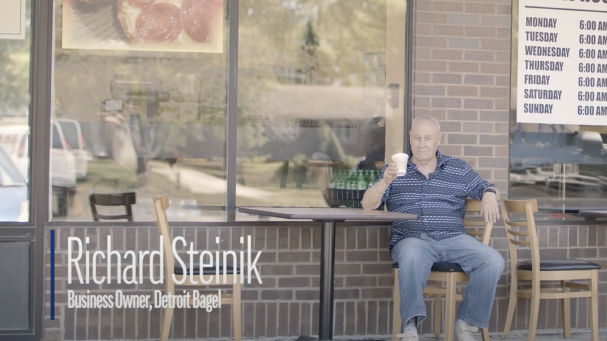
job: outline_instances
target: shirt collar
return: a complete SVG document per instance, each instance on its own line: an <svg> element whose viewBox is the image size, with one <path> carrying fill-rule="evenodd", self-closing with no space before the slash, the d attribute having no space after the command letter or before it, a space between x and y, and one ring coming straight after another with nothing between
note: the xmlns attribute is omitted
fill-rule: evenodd
<svg viewBox="0 0 607 341"><path fill-rule="evenodd" d="M437 150L436 154L437 160L437 168L441 168L441 170L445 166L447 161L447 157L443 154L441 153Z"/></svg>
<svg viewBox="0 0 607 341"><path fill-rule="evenodd" d="M443 169L446 164L447 160L447 156L441 153L437 150L436 152L437 162L437 168L439 168ZM408 164L412 164L412 155L413 157L412 151L409 151L409 155Z"/></svg>

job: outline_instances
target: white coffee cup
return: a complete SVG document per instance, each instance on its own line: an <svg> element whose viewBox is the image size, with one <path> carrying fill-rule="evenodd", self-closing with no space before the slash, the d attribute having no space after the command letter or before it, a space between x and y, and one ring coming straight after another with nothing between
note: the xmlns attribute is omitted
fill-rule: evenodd
<svg viewBox="0 0 607 341"><path fill-rule="evenodd" d="M398 176L404 176L406 173L407 164L409 156L408 154L404 153L396 153L391 156L392 161L394 162L398 170L397 175Z"/></svg>

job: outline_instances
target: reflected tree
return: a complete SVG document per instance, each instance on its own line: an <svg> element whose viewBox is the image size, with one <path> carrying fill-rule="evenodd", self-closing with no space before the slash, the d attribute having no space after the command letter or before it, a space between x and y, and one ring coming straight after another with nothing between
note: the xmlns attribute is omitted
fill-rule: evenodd
<svg viewBox="0 0 607 341"><path fill-rule="evenodd" d="M0 40L0 73L3 77L0 77L0 116L27 116L30 97L29 91L30 41L29 36L24 40Z"/></svg>
<svg viewBox="0 0 607 341"><path fill-rule="evenodd" d="M311 84L315 83L315 73L317 72L319 63L317 56L317 51L319 44L319 39L318 35L315 31L310 19L306 24L303 36L303 43L301 47L304 53L303 58L303 65L297 69L298 72L303 74L303 77L305 84Z"/></svg>
<svg viewBox="0 0 607 341"><path fill-rule="evenodd" d="M364 80L360 68L364 53L385 50L385 0L288 0L264 2L257 0L241 0L239 6L240 12L239 37L238 138L239 150L254 151L250 155L260 155L269 139L263 122L275 122L277 114L285 110L274 103L269 103L267 95L281 85L296 84L353 86L363 86ZM189 157L211 156L189 147L225 142L226 88L227 77L226 54L202 54L198 53L70 50L62 49L58 33L55 58L55 80L58 113L82 121L99 122L103 112L101 104L105 100L114 98L132 101L132 95L114 93L109 85L118 80L134 83L154 83L156 88L163 93L156 105L142 105L157 110L153 113L146 109L141 117L152 123L156 145L150 147L150 157L165 156L168 151L188 148ZM58 8L57 28L62 24ZM215 148L218 153L223 153L223 148ZM227 29L224 35L227 47Z"/></svg>

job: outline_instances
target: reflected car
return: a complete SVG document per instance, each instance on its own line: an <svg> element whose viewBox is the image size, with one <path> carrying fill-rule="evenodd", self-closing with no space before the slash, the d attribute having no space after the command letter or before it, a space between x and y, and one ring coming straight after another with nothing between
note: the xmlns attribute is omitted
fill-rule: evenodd
<svg viewBox="0 0 607 341"><path fill-rule="evenodd" d="M28 188L25 179L21 176L20 172L5 151L0 146L0 222L21 222L28 221L29 217L29 211Z"/></svg>
<svg viewBox="0 0 607 341"><path fill-rule="evenodd" d="M597 177L589 176L578 174L556 174L546 179L546 188L551 189L558 189L563 187L564 184L566 190L569 190L575 192L585 192L598 193L602 192L602 188L601 181Z"/></svg>
<svg viewBox="0 0 607 341"><path fill-rule="evenodd" d="M575 145L582 149L582 154L598 157L600 157L604 154L603 149L604 149L602 137L599 132L591 131L582 131L575 135L574 141Z"/></svg>
<svg viewBox="0 0 607 341"><path fill-rule="evenodd" d="M551 169L539 167L531 167L527 168L512 168L510 175L510 181L514 184L531 184L544 185L547 178L554 176L554 172Z"/></svg>
<svg viewBox="0 0 607 341"><path fill-rule="evenodd" d="M607 176L599 175L597 175L597 177L600 183L603 190L603 191L607 191Z"/></svg>
<svg viewBox="0 0 607 341"><path fill-rule="evenodd" d="M63 187L75 187L76 183L76 163L74 154L71 150L70 146L61 126L55 122L51 126L51 161L50 169L52 185ZM0 146L9 157L24 179L28 182L29 157L29 143L30 127L25 124L20 125L6 125L0 126Z"/></svg>
<svg viewBox="0 0 607 341"><path fill-rule="evenodd" d="M78 121L70 119L59 119L55 121L60 125L63 134L74 156L76 168L76 179L82 179L86 178L87 172L87 165L88 159L86 143L80 123Z"/></svg>
<svg viewBox="0 0 607 341"><path fill-rule="evenodd" d="M50 163L52 192L51 209L54 216L66 216L68 212L69 203L75 192L76 184L76 169L75 158L64 135L60 125L56 122L51 123L51 131L52 131Z"/></svg>
<svg viewBox="0 0 607 341"><path fill-rule="evenodd" d="M28 125L24 124L13 124L9 125L4 125L0 126L0 147L2 147L5 153L12 159L13 163L19 171L22 177L27 181L29 177L28 175L29 163L29 139L30 129Z"/></svg>
<svg viewBox="0 0 607 341"><path fill-rule="evenodd" d="M55 121L51 126L52 131L50 163L51 173L51 181L53 186L55 186L71 188L76 186L76 167L75 158L59 124Z"/></svg>

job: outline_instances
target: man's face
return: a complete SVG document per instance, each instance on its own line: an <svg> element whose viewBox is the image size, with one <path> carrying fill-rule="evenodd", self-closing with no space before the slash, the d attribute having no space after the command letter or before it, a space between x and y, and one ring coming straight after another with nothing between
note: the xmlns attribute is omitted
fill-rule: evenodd
<svg viewBox="0 0 607 341"><path fill-rule="evenodd" d="M437 128L431 120L422 119L415 121L410 132L410 143L412 152L416 161L426 161L431 159L434 157L440 143L441 138Z"/></svg>

